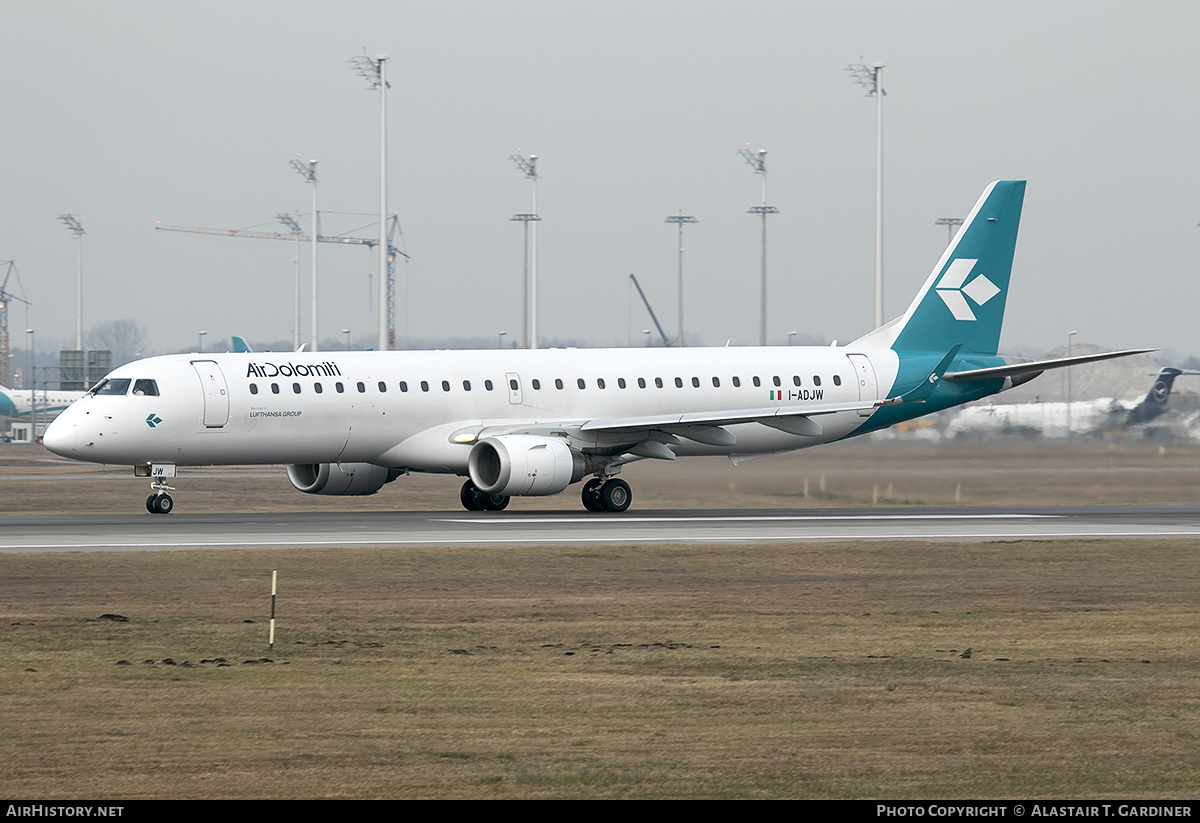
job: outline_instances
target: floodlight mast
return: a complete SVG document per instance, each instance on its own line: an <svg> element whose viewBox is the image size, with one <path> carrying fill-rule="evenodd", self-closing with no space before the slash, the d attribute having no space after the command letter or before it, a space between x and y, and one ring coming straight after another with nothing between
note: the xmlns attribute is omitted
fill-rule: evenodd
<svg viewBox="0 0 1200 823"><path fill-rule="evenodd" d="M882 126L882 98L887 94L881 85L882 63L876 63L869 67L864 64L853 64L846 67L846 71L851 75L852 80L866 88L868 97L876 97L876 213L875 252L875 291L874 328L883 326L883 250L882 171L883 159Z"/></svg>
<svg viewBox="0 0 1200 823"><path fill-rule="evenodd" d="M514 215L511 219L523 222L526 229L526 267L525 284L523 344L528 349L538 349L537 340L537 224L541 219L537 211L537 155L523 156L518 148L518 153L510 156L517 166L531 183L532 191L531 213Z"/></svg>
<svg viewBox="0 0 1200 823"><path fill-rule="evenodd" d="M935 225L943 225L947 226L948 232L948 245L952 242L956 232L956 228L964 222L963 218L951 217L944 217L935 221Z"/></svg>
<svg viewBox="0 0 1200 823"><path fill-rule="evenodd" d="M76 216L71 214L62 214L58 219L76 236L77 244L77 275L76 318L76 347L80 352L84 352L83 319L83 296L82 261L82 239L85 231ZM90 387L86 352L83 356L83 381L85 389Z"/></svg>
<svg viewBox="0 0 1200 823"><path fill-rule="evenodd" d="M678 337L677 347L684 347L684 296L683 259L684 252L683 239L683 225L690 223L695 223L699 221L693 216L684 216L681 209L678 215L666 217L664 222L671 224L677 224L678 228Z"/></svg>
<svg viewBox="0 0 1200 823"><path fill-rule="evenodd" d="M767 152L764 148L754 152L744 147L738 152L753 169L755 173L762 175L762 204L748 209L748 213L761 215L762 224L761 257L760 316L760 325L759 346L766 346L767 319L767 215L780 213L776 207L767 205L767 179L766 156Z"/></svg>
<svg viewBox="0 0 1200 823"><path fill-rule="evenodd" d="M317 238L319 234L318 214L318 182L316 174L317 161L313 159L305 163L297 157L290 160L290 165L308 182L312 185L313 208L313 226L312 237ZM318 245L315 241L312 245L312 277L311 300L311 330L310 351L318 352L318 256L317 251Z"/></svg>
<svg viewBox="0 0 1200 823"><path fill-rule="evenodd" d="M386 92L389 86L386 77L387 54L379 54L373 58L366 55L365 50L363 55L352 57L349 61L360 75L368 81L371 89L379 91L380 142L379 217L379 246L380 250L379 267L379 312L377 350L395 350L395 332L393 291L394 282L389 265L387 226L387 123Z"/></svg>
<svg viewBox="0 0 1200 823"><path fill-rule="evenodd" d="M76 325L76 349L83 350L82 289L82 239L85 231L76 216L72 214L63 214L58 218L77 239L77 291L76 308L77 312Z"/></svg>
<svg viewBox="0 0 1200 823"><path fill-rule="evenodd" d="M513 215L510 220L524 223L524 257L522 303L522 323L521 344L522 348L528 348L529 288L530 244L530 232L529 223L541 220L537 214L527 213L519 213Z"/></svg>
<svg viewBox="0 0 1200 823"><path fill-rule="evenodd" d="M299 246L302 230L298 222L293 215L286 213L280 213L276 218L292 232L294 239L294 300L293 339L292 346L294 351L298 351L300 344L300 279L299 256Z"/></svg>

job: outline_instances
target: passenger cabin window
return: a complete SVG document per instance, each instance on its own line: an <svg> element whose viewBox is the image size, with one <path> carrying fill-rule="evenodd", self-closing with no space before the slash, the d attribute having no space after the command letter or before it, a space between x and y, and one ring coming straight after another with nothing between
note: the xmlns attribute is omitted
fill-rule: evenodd
<svg viewBox="0 0 1200 823"><path fill-rule="evenodd" d="M618 384L619 388L624 389L626 388L626 382L624 378L618 378Z"/></svg>
<svg viewBox="0 0 1200 823"><path fill-rule="evenodd" d="M249 386L250 393L253 395L258 395L258 388L256 384L252 383Z"/></svg>
<svg viewBox="0 0 1200 823"><path fill-rule="evenodd" d="M774 376L773 379L773 383L776 387L780 387L781 385L781 381L779 376Z"/></svg>
<svg viewBox="0 0 1200 823"><path fill-rule="evenodd" d="M638 384L639 388L645 389L646 387L646 382L644 378L638 378Z"/></svg>
<svg viewBox="0 0 1200 823"><path fill-rule="evenodd" d="M365 393L365 383L360 381L356 385L359 393Z"/></svg>
<svg viewBox="0 0 1200 823"><path fill-rule="evenodd" d="M760 387L761 383L760 379L757 375L752 378L753 387Z"/></svg>
<svg viewBox="0 0 1200 823"><path fill-rule="evenodd" d="M683 382L682 383L682 378L678 377L676 377L674 381L677 388L682 388Z"/></svg>
<svg viewBox="0 0 1200 823"><path fill-rule="evenodd" d="M821 380L820 376L814 375L812 379L815 386L821 386Z"/></svg>
<svg viewBox="0 0 1200 823"><path fill-rule="evenodd" d="M471 385L469 381L464 379L463 383L463 387L464 391L471 391Z"/></svg>
<svg viewBox="0 0 1200 823"><path fill-rule="evenodd" d="M316 394L320 394L323 393L323 384L319 383L315 383L313 387Z"/></svg>
<svg viewBox="0 0 1200 823"><path fill-rule="evenodd" d="M107 379L100 382L92 391L92 395L115 396L124 396L128 391L131 383L131 379Z"/></svg>
<svg viewBox="0 0 1200 823"><path fill-rule="evenodd" d="M448 381L443 380L441 384L443 391L448 392L450 391L450 385Z"/></svg>
<svg viewBox="0 0 1200 823"><path fill-rule="evenodd" d="M841 379L839 375L834 375L833 378L833 382L835 386L840 386L841 384Z"/></svg>
<svg viewBox="0 0 1200 823"><path fill-rule="evenodd" d="M484 385L487 391L493 391L493 383L490 379L485 381Z"/></svg>
<svg viewBox="0 0 1200 823"><path fill-rule="evenodd" d="M713 386L719 388L720 386L720 381L718 377L714 376L713 378L712 376L712 382Z"/></svg>
<svg viewBox="0 0 1200 823"><path fill-rule="evenodd" d="M698 388L700 384L700 381L698 377L693 376L692 379L692 384L694 388Z"/></svg>
<svg viewBox="0 0 1200 823"><path fill-rule="evenodd" d="M577 382L578 388L582 390L586 388L586 384L584 379L578 377Z"/></svg>
<svg viewBox="0 0 1200 823"><path fill-rule="evenodd" d="M597 384L598 388L602 390L606 388L606 384L604 378L597 378Z"/></svg>
<svg viewBox="0 0 1200 823"><path fill-rule="evenodd" d="M557 390L562 390L564 386L562 379L555 379L555 386Z"/></svg>
<svg viewBox="0 0 1200 823"><path fill-rule="evenodd" d="M293 384L293 390L296 395L301 393L301 385L297 382Z"/></svg>
<svg viewBox="0 0 1200 823"><path fill-rule="evenodd" d="M663 388L663 381L659 376L654 379L655 386L660 389Z"/></svg>
<svg viewBox="0 0 1200 823"><path fill-rule="evenodd" d="M280 388L278 383L271 383L271 389L273 394L280 394Z"/></svg>
<svg viewBox="0 0 1200 823"><path fill-rule="evenodd" d="M344 384L341 382L335 382L335 388L337 393L344 393Z"/></svg>
<svg viewBox="0 0 1200 823"><path fill-rule="evenodd" d="M387 390L386 382L382 381L378 381L378 388L381 393L385 393Z"/></svg>
<svg viewBox="0 0 1200 823"><path fill-rule="evenodd" d="M535 378L531 380L531 385L534 390L540 390L540 381Z"/></svg>
<svg viewBox="0 0 1200 823"><path fill-rule="evenodd" d="M421 381L420 385L422 392L429 392L429 385L427 381Z"/></svg>
<svg viewBox="0 0 1200 823"><path fill-rule="evenodd" d="M801 386L801 379L798 375L794 375L793 377L793 381L794 385L798 387Z"/></svg>
<svg viewBox="0 0 1200 823"><path fill-rule="evenodd" d="M740 378L737 376L732 377L732 382L734 387L740 387L741 383Z"/></svg>
<svg viewBox="0 0 1200 823"><path fill-rule="evenodd" d="M159 396L159 392L157 386L156 381L151 379L138 379L134 382L133 391L134 396Z"/></svg>
<svg viewBox="0 0 1200 823"><path fill-rule="evenodd" d="M400 381L399 387L402 392L408 392L408 386L406 381Z"/></svg>

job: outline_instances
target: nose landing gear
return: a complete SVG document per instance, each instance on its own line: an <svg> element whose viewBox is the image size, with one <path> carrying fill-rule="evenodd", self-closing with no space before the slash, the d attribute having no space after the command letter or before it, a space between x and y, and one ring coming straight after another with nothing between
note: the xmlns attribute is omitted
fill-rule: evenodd
<svg viewBox="0 0 1200 823"><path fill-rule="evenodd" d="M166 492L176 490L161 480L158 480L151 483L151 488L155 491L147 498L146 505L147 511L153 514L169 514L173 509L173 498Z"/></svg>

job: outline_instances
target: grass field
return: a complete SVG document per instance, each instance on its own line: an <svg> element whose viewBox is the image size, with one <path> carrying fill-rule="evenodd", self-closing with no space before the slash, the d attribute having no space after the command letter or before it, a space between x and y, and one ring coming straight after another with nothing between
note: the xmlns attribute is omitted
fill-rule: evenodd
<svg viewBox="0 0 1200 823"><path fill-rule="evenodd" d="M797 544L83 553L1 555L0 792L30 798L468 797L495 798L1054 797L1195 798L1200 786L1200 572L1194 540L1159 539L972 543L846 542ZM950 503L958 484L964 505L992 495L999 503L1194 502L1200 451L1086 444L1077 448L937 449L925 446L840 446L740 467L648 466L640 478L630 471L638 508L776 505ZM145 482L66 464L32 450L0 462L0 494L9 512L81 493L87 511L138 511ZM228 487L261 490L251 505L273 507L450 507L453 480L405 478L372 499L311 499L251 470L213 478L179 479L181 512L244 507ZM281 574L276 648L266 648L270 570ZM554 503L576 508L574 494Z"/></svg>

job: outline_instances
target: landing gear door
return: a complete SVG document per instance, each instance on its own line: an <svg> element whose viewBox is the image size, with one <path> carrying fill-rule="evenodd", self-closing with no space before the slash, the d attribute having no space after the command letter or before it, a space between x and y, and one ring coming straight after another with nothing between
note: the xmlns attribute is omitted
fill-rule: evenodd
<svg viewBox="0 0 1200 823"><path fill-rule="evenodd" d="M522 402L522 393L520 379L518 373L506 373L506 380L508 388L508 395L510 404L519 406Z"/></svg>
<svg viewBox="0 0 1200 823"><path fill-rule="evenodd" d="M862 354L847 354L855 372L860 401L875 403L878 399L878 393L876 377L873 367L868 357ZM874 412L874 408L858 410L859 416L868 417Z"/></svg>
<svg viewBox="0 0 1200 823"><path fill-rule="evenodd" d="M228 388L224 376L216 362L212 361L192 361L193 366L197 372L202 386L204 407L203 422L206 429L220 429L228 423L230 406Z"/></svg>

